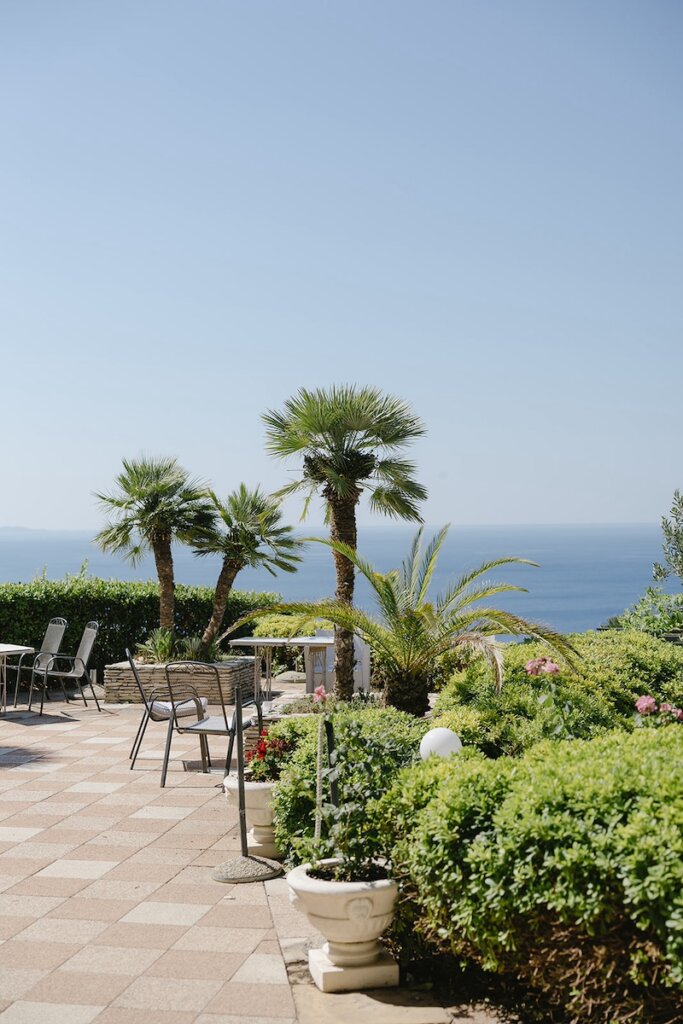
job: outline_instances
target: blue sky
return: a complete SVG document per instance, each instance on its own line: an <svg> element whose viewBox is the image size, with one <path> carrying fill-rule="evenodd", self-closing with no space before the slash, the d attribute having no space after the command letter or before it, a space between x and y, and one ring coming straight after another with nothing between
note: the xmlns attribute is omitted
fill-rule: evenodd
<svg viewBox="0 0 683 1024"><path fill-rule="evenodd" d="M348 381L371 383L410 399L430 431L413 451L430 496L424 515L429 522L483 523L653 521L669 508L673 488L683 486L680 456L681 294L683 142L680 44L683 10L678 2L595 2L339 0L335 2L124 0L106 3L25 0L0 8L0 100L3 128L0 308L3 354L1 525L88 528L100 523L91 491L108 487L124 454L171 453L222 492L244 481L274 489L289 477L264 454L260 413L300 387Z"/></svg>

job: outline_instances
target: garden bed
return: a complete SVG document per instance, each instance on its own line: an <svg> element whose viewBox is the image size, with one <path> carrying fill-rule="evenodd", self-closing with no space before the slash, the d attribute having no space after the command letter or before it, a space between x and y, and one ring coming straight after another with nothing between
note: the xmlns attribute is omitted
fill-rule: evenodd
<svg viewBox="0 0 683 1024"><path fill-rule="evenodd" d="M240 685L245 699L252 694L256 673L260 679L260 659L256 660L252 657L240 657L216 664L225 701L233 704L234 686ZM113 703L141 703L141 697L129 663L125 661L105 666L104 675L105 701ZM173 682L179 686L188 684L194 686L199 695L207 698L210 704L220 704L220 694L213 674L194 670L190 665L186 669L174 671ZM167 688L166 664L136 664L136 666L146 695L156 688Z"/></svg>

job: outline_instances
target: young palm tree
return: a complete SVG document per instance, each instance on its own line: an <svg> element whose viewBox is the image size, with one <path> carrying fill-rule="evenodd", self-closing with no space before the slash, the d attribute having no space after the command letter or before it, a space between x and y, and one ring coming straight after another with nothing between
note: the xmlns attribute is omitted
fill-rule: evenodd
<svg viewBox="0 0 683 1024"><path fill-rule="evenodd" d="M174 574L172 544L175 539L185 542L191 541L195 534L212 527L213 513L204 488L197 482L190 479L187 472L172 457L151 458L143 457L137 460L123 460L123 471L116 478L117 491L112 494L96 494L100 504L112 518L94 539L102 550L122 554L133 565L138 563L145 551L151 550L154 556L160 588L160 627L170 631L174 630Z"/></svg>
<svg viewBox="0 0 683 1024"><path fill-rule="evenodd" d="M400 709L420 715L427 711L430 685L441 656L460 646L481 652L493 665L499 690L503 680L503 660L501 646L496 639L498 635L527 636L542 640L563 656L571 655L572 648L563 637L550 629L507 612L479 604L500 593L525 590L518 586L485 582L482 577L496 567L511 563L536 564L523 559L505 558L488 562L465 574L434 602L428 600L428 591L448 528L444 527L422 552L422 528L418 531L407 559L401 569L384 574L378 573L347 545L332 541L321 541L344 555L368 581L374 592L380 615L375 619L361 610L339 601L325 601L318 603L290 603L264 609L245 617L242 621L268 613L283 612L295 615L319 615L358 636L370 645L373 655L373 678L384 683L386 702Z"/></svg>
<svg viewBox="0 0 683 1024"><path fill-rule="evenodd" d="M370 507L375 511L401 519L421 521L418 504L428 493L414 478L415 465L401 457L402 451L416 438L424 434L424 425L405 402L371 387L340 386L312 391L301 389L286 402L282 412L269 411L263 417L267 430L267 451L279 458L303 458L303 468L300 478L280 490L278 496L305 490L304 518L314 494L321 495L325 503L331 538L342 546L332 545L336 572L336 601L350 606L353 602L355 563L346 550L355 552L357 544L356 508L364 490L370 494ZM349 699L353 692L353 635L341 622L335 634L335 660L336 692L342 699Z"/></svg>
<svg viewBox="0 0 683 1024"><path fill-rule="evenodd" d="M222 556L222 563L215 590L211 618L202 636L202 647L207 648L215 638L222 624L230 592L237 574L247 566L264 568L274 576L277 569L294 573L301 558L297 552L302 543L292 536L292 527L281 525L281 513L278 502L261 493L259 489L250 490L242 483L237 490L229 494L225 502L220 501L214 492L208 492L215 516L213 527L195 539L192 550L199 556L217 554Z"/></svg>

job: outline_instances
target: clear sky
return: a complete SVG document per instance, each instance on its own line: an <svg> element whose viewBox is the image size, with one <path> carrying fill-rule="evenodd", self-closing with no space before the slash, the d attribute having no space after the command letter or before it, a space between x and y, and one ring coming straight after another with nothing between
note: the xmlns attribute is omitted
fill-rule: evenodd
<svg viewBox="0 0 683 1024"><path fill-rule="evenodd" d="M11 0L0 5L1 267L0 525L89 528L100 522L91 491L108 487L124 455L169 453L224 492L243 481L275 489L288 475L264 454L260 412L279 405L296 387L369 382L411 400L430 431L413 451L431 496L424 512L428 522L482 523L656 521L683 482L681 450L683 182L683 6L676 0L326 0Z"/></svg>

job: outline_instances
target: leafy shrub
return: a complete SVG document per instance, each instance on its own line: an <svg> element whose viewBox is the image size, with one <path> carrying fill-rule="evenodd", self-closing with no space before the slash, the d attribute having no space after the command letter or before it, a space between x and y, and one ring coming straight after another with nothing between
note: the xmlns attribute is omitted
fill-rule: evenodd
<svg viewBox="0 0 683 1024"><path fill-rule="evenodd" d="M291 759L301 739L309 735L311 731L311 727L306 719L284 719L263 730L261 738L255 748L246 755L252 781L273 781L279 779L284 769Z"/></svg>
<svg viewBox="0 0 683 1024"><path fill-rule="evenodd" d="M683 730L673 726L655 731L615 732L593 740L541 744L519 759L488 760L477 754L445 760L432 759L401 773L373 811L403 890L398 934L405 938L418 933L436 950L446 950L489 971L518 976L555 1009L555 1019L589 1022L674 1021L683 1014Z"/></svg>
<svg viewBox="0 0 683 1024"><path fill-rule="evenodd" d="M428 727L428 723L391 708L373 708L370 704L366 709L340 704L336 705L331 716L339 752L336 768L340 804L347 800L359 782L364 785L364 802L380 797L399 768L418 760L420 739ZM314 855L313 837L315 820L318 718L291 719L303 724L300 742L289 764L283 772L274 794L275 832L279 846L288 857L300 862ZM323 834L328 836L333 817L328 815ZM324 799L329 802L329 778L325 780ZM364 835L364 842L378 841L369 832ZM278 723L278 729L289 720ZM373 825L368 819L368 830Z"/></svg>
<svg viewBox="0 0 683 1024"><path fill-rule="evenodd" d="M619 625L625 629L642 631L659 637L670 631L683 629L683 593L673 594L664 593L660 587L648 587L645 593L633 607L625 611L618 619Z"/></svg>
<svg viewBox="0 0 683 1024"><path fill-rule="evenodd" d="M0 583L0 635L16 643L39 648L50 617L61 616L67 619L68 625L62 647L65 652L75 653L84 625L91 620L99 621L100 628L91 663L101 671L105 665L124 659L126 646L133 650L159 625L159 589L157 583L105 580L80 574L53 581L41 577L28 584ZM175 592L176 633L180 638L193 636L202 631L212 612L213 588L177 585ZM225 622L233 622L249 610L275 602L278 595L266 593L234 592L230 595Z"/></svg>
<svg viewBox="0 0 683 1024"><path fill-rule="evenodd" d="M456 673L437 699L434 712L435 724L447 726L458 732L465 744L473 745L490 757L518 755L543 738L588 738L613 728L633 728L636 699L644 693L680 706L683 695L683 649L643 633L614 631L579 634L569 638L578 653L573 669L559 659L561 671L556 675L529 675L525 667L528 662L543 656L545 649L538 643L507 644L505 655L505 680L501 693L497 695L492 672L481 659L473 662L462 672Z"/></svg>
<svg viewBox="0 0 683 1024"><path fill-rule="evenodd" d="M322 619L299 617L274 613L266 615L252 623L251 631L254 636L288 639L295 635L307 636L314 635L317 629L333 627ZM303 653L299 647L277 647L273 652L274 671L288 670L292 672L303 665Z"/></svg>

